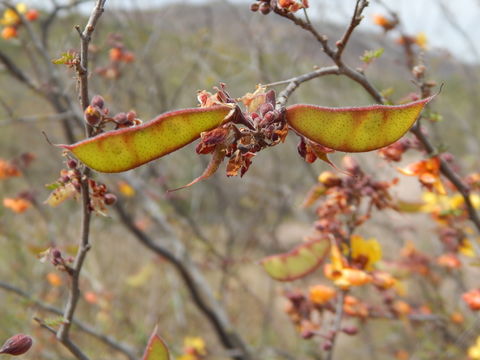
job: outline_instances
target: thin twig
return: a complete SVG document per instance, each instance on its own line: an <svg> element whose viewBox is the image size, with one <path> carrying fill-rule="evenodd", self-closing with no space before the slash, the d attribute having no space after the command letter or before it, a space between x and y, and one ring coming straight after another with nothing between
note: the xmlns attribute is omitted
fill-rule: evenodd
<svg viewBox="0 0 480 360"><path fill-rule="evenodd" d="M81 331L95 338L110 347L125 355L130 360L137 360L136 351L129 345L124 344L107 335L100 333L92 327L74 318L70 321ZM43 302L35 298L26 292L19 288L3 281L0 281L0 289L16 295L24 299L29 303L45 311L61 316L63 316L63 311L49 304Z"/></svg>
<svg viewBox="0 0 480 360"><path fill-rule="evenodd" d="M136 237L138 241L151 250L161 256L175 267L186 286L195 304L206 317L214 329L222 345L228 350L231 357L236 360L250 360L251 356L243 341L237 333L227 324L225 319L219 315L218 311L206 301L202 295L202 290L198 285L194 275L183 260L156 242L136 226L131 217L125 210L120 201L118 201L115 206L121 221L132 234Z"/></svg>
<svg viewBox="0 0 480 360"><path fill-rule="evenodd" d="M344 306L343 307L346 291L342 289L338 294L335 313L335 317L332 332L331 344L331 348L327 356L327 360L332 360L333 358L336 340L341 328L342 321L344 312L343 310Z"/></svg>
<svg viewBox="0 0 480 360"><path fill-rule="evenodd" d="M80 297L79 281L82 268L87 254L91 246L89 241L90 231L91 210L88 177L89 177L90 171L86 166L81 177L82 199L82 223L80 244L79 249L72 267L73 271L71 275L71 284L68 298L64 312L64 317L65 321L60 327L57 333L57 338L79 359L85 360L89 358L69 339L69 332L76 307ZM104 7L106 0L97 0L86 26L81 36L81 47L79 63L77 67L77 71L79 86L79 98L82 110L86 109L89 103L88 84L88 47L97 22L104 11ZM93 132L92 128L86 124L85 129L87 137L91 136Z"/></svg>

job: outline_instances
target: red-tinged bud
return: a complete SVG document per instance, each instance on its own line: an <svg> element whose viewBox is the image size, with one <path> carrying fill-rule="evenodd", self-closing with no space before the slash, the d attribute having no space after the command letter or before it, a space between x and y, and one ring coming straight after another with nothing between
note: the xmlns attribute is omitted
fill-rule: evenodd
<svg viewBox="0 0 480 360"><path fill-rule="evenodd" d="M99 111L98 108L91 105L90 105L85 109L84 116L85 120L89 125L94 126L98 125L102 119L102 116Z"/></svg>
<svg viewBox="0 0 480 360"><path fill-rule="evenodd" d="M354 326L347 326L342 329L342 333L343 332L348 335L352 336L357 334L358 332L358 328Z"/></svg>
<svg viewBox="0 0 480 360"><path fill-rule="evenodd" d="M117 124L122 125L123 125L129 122L128 118L126 113L122 112L115 115L113 119Z"/></svg>
<svg viewBox="0 0 480 360"><path fill-rule="evenodd" d="M99 109L103 109L104 105L104 101L103 97L99 95L95 95L92 99L91 101L91 105L95 107L98 107Z"/></svg>
<svg viewBox="0 0 480 360"><path fill-rule="evenodd" d="M259 4L258 3L254 3L250 5L250 10L254 12L258 11L259 7Z"/></svg>
<svg viewBox="0 0 480 360"><path fill-rule="evenodd" d="M342 161L343 166L346 171L352 174L356 174L360 172L361 171L359 166L356 160L349 156L345 156Z"/></svg>
<svg viewBox="0 0 480 360"><path fill-rule="evenodd" d="M303 330L301 333L301 337L304 339L308 339L312 338L315 334L313 331L309 330Z"/></svg>
<svg viewBox="0 0 480 360"><path fill-rule="evenodd" d="M302 137L298 145L297 146L297 150L299 154L302 158L305 158L307 153L306 144Z"/></svg>
<svg viewBox="0 0 480 360"><path fill-rule="evenodd" d="M276 94L274 90L269 90L265 95L265 102L273 105L274 106L275 106L276 100Z"/></svg>
<svg viewBox="0 0 480 360"><path fill-rule="evenodd" d="M128 121L130 122L134 122L137 116L136 112L132 111L128 111L130 112L127 112L126 116Z"/></svg>
<svg viewBox="0 0 480 360"><path fill-rule="evenodd" d="M33 341L31 337L23 334L17 334L7 340L0 349L0 354L5 354L17 356L17 355L21 355L27 352L31 348Z"/></svg>
<svg viewBox="0 0 480 360"><path fill-rule="evenodd" d="M115 195L111 193L108 193L104 195L104 200L106 205L112 205L116 203L117 199L116 195Z"/></svg>
<svg viewBox="0 0 480 360"><path fill-rule="evenodd" d="M265 103L261 105L260 104L259 110L259 114L260 112L261 116L265 116L268 113L274 110L274 106L270 103Z"/></svg>
<svg viewBox="0 0 480 360"><path fill-rule="evenodd" d="M67 175L62 175L59 180L61 183L65 184L70 181L71 178Z"/></svg>
<svg viewBox="0 0 480 360"><path fill-rule="evenodd" d="M271 11L270 6L268 3L262 3L259 7L259 11L264 15L268 15L270 12Z"/></svg>
<svg viewBox="0 0 480 360"><path fill-rule="evenodd" d="M54 249L52 252L53 259L54 258L61 258L62 254L61 256L61 251L57 249Z"/></svg>
<svg viewBox="0 0 480 360"><path fill-rule="evenodd" d="M71 169L75 169L76 168L78 164L76 160L72 159L69 159L67 162L67 167Z"/></svg>
<svg viewBox="0 0 480 360"><path fill-rule="evenodd" d="M332 348L332 342L330 341L326 341L323 345L322 347L324 351L330 351Z"/></svg>

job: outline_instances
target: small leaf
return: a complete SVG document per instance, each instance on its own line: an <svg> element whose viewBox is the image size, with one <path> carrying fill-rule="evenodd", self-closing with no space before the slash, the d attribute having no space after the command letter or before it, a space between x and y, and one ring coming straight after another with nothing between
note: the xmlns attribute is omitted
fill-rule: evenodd
<svg viewBox="0 0 480 360"><path fill-rule="evenodd" d="M378 48L380 49L372 50L366 50L363 55L360 59L367 64L370 64L373 60L381 57L384 52L384 49L382 48Z"/></svg>
<svg viewBox="0 0 480 360"><path fill-rule="evenodd" d="M80 160L92 169L102 172L111 173L126 171L134 168L172 152L190 143L199 137L202 132L211 130L219 126L227 119L232 109L227 106L216 106L207 108L198 108L175 111L163 114L151 121L141 125L107 132L92 138L70 145L57 145L70 151Z"/></svg>
<svg viewBox="0 0 480 360"><path fill-rule="evenodd" d="M52 63L56 65L71 65L76 58L76 53L74 52L64 52L66 53L62 53L61 57L57 59L52 60Z"/></svg>
<svg viewBox="0 0 480 360"><path fill-rule="evenodd" d="M167 347L164 342L157 334L157 325L151 335L142 358L142 360L169 360L169 352Z"/></svg>
<svg viewBox="0 0 480 360"><path fill-rule="evenodd" d="M330 246L330 242L324 238L320 240L314 240L300 245L287 253L270 256L262 260L261 263L266 271L273 279L281 281L291 281L305 276L317 269L322 264Z"/></svg>
<svg viewBox="0 0 480 360"><path fill-rule="evenodd" d="M287 108L286 113L287 123L298 133L319 144L334 150L349 152L362 152L374 150L391 144L403 136L415 122L423 108L434 96L406 104L393 106L385 105L374 105L366 107L333 108L310 105L294 105Z"/></svg>

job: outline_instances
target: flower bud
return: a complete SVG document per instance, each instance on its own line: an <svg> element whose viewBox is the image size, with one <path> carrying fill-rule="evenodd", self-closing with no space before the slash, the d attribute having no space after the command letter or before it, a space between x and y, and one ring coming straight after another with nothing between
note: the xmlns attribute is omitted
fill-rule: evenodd
<svg viewBox="0 0 480 360"><path fill-rule="evenodd" d="M89 125L94 126L98 125L102 119L102 116L99 111L98 108L91 105L90 105L85 109L84 116L85 120Z"/></svg>
<svg viewBox="0 0 480 360"><path fill-rule="evenodd" d="M265 15L269 14L271 10L269 4L264 2L265 3L262 3L259 7L259 11L264 15Z"/></svg>
<svg viewBox="0 0 480 360"><path fill-rule="evenodd" d="M0 354L17 355L21 355L27 352L31 348L33 341L31 337L23 334L17 334L7 340L0 349Z"/></svg>
<svg viewBox="0 0 480 360"><path fill-rule="evenodd" d="M99 95L95 95L92 99L91 101L91 105L95 107L98 107L99 109L103 109L104 105L104 101L103 97Z"/></svg>
<svg viewBox="0 0 480 360"><path fill-rule="evenodd" d="M122 125L126 124L129 121L126 113L122 112L115 115L113 119L117 124Z"/></svg>
<svg viewBox="0 0 480 360"><path fill-rule="evenodd" d="M104 195L104 200L106 205L114 205L117 200L117 196L111 193L108 193Z"/></svg>
<svg viewBox="0 0 480 360"><path fill-rule="evenodd" d="M273 105L270 103L265 103L261 105L260 104L259 111L261 115L262 116L266 115L269 112L273 111L274 109Z"/></svg>
<svg viewBox="0 0 480 360"><path fill-rule="evenodd" d="M348 335L352 336L357 334L358 332L358 328L354 326L347 326L343 328L342 331L343 332Z"/></svg>
<svg viewBox="0 0 480 360"><path fill-rule="evenodd" d="M67 162L67 167L71 169L75 169L76 168L78 164L76 160L72 159L69 159Z"/></svg>
<svg viewBox="0 0 480 360"><path fill-rule="evenodd" d="M253 13L254 12L258 11L259 7L259 4L258 3L254 3L250 5L250 9Z"/></svg>

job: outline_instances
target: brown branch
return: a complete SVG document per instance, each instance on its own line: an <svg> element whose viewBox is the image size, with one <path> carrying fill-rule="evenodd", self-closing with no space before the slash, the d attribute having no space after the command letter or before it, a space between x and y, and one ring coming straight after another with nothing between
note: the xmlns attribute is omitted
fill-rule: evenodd
<svg viewBox="0 0 480 360"><path fill-rule="evenodd" d="M72 323L81 331L95 338L110 347L125 355L130 360L136 360L137 358L135 350L129 345L123 344L109 336L100 333L90 326L74 318L73 317ZM63 316L63 311L49 304L43 302L35 298L26 292L17 287L3 281L0 281L0 289L10 293L12 293L24 299L29 303L45 311L61 316Z"/></svg>
<svg viewBox="0 0 480 360"><path fill-rule="evenodd" d="M70 351L74 355L79 359L84 360L88 360L88 357L70 340L69 335L73 317L80 297L79 280L81 271L87 254L91 246L89 241L90 233L91 207L88 178L90 174L90 169L85 167L81 179L82 209L82 221L80 245L72 267L71 284L69 294L65 308L64 313L65 322L61 325L57 333L58 340L64 344ZM84 30L80 35L81 41L80 61L77 71L79 86L79 98L82 110L85 110L89 103L88 84L88 47L97 22L104 11L104 7L106 0L97 0ZM86 137L90 137L93 132L92 128L87 124L85 124Z"/></svg>
<svg viewBox="0 0 480 360"><path fill-rule="evenodd" d="M343 308L346 291L345 290L341 290L338 295L336 306L334 322L332 331L331 346L330 351L329 351L326 360L332 360L333 358L336 340L339 333L341 329L342 320L343 318L344 312Z"/></svg>
<svg viewBox="0 0 480 360"><path fill-rule="evenodd" d="M322 46L324 51L338 67L338 73L346 76L364 88L376 102L381 104L385 103L385 99L380 93L362 72L355 70L345 64L342 59L338 54L343 54L340 48L335 52L329 47L325 36L321 35L315 31L312 31L313 27L304 22L293 15L275 7L275 12L280 15L289 19L306 30L312 33ZM440 158L440 171L456 188L462 196L467 207L469 218L475 226L478 232L480 232L480 218L474 207L470 198L470 190L467 186L446 161ZM361 19L361 14L369 2L362 0L357 0L356 7L350 23L344 36L345 40L349 39L350 35ZM433 155L438 153L435 147L423 133L417 125L410 130L424 147L428 155ZM296 90L301 83L295 82L298 77L292 79L287 87L282 91L281 95L283 94L282 102L285 103L290 95ZM476 250L480 255L480 247L475 243Z"/></svg>
<svg viewBox="0 0 480 360"><path fill-rule="evenodd" d="M213 327L220 341L225 348L229 350L231 358L237 360L250 360L251 356L248 351L242 339L226 324L224 319L219 314L216 309L209 305L202 295L202 291L193 275L188 267L182 260L167 249L156 242L136 226L129 214L128 215L119 200L115 206L118 215L125 226L136 238L140 243L162 257L173 265L179 274L186 286L191 296L194 303L205 316Z"/></svg>

